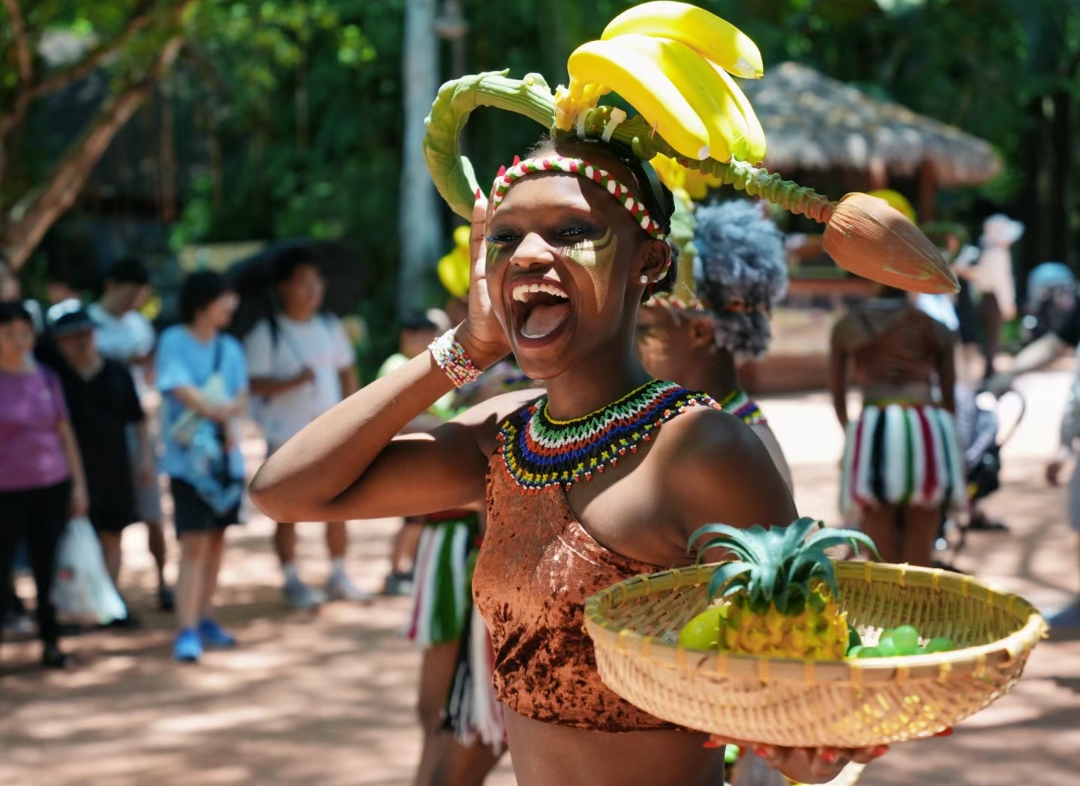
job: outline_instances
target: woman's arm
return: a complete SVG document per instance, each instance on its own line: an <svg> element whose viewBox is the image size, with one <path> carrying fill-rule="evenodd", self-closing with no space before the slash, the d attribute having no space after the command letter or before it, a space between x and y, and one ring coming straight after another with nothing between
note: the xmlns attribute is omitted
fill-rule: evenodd
<svg viewBox="0 0 1080 786"><path fill-rule="evenodd" d="M253 394L266 398L273 398L306 384L314 380L314 373L312 369L306 367L300 374L288 379L278 379L266 377L253 377L250 381L251 390Z"/></svg>
<svg viewBox="0 0 1080 786"><path fill-rule="evenodd" d="M57 422L57 429L62 441L64 451L71 473L72 484L70 514L73 518L87 515L89 506L88 492L84 469L77 439L69 420L65 419Z"/></svg>
<svg viewBox="0 0 1080 786"><path fill-rule="evenodd" d="M764 445L789 491L793 494L794 489L791 471L779 442L771 428L766 424L750 425L751 429Z"/></svg>
<svg viewBox="0 0 1080 786"><path fill-rule="evenodd" d="M954 336L945 326L935 320L933 324L939 335L941 348L937 360L937 372L941 388L942 405L945 410L954 414L956 410L955 397L956 380Z"/></svg>
<svg viewBox="0 0 1080 786"><path fill-rule="evenodd" d="M487 458L483 443L493 438L498 422L530 398L521 394L503 396L479 406L452 421L427 432L396 436L452 387L448 378L429 353L423 353L395 372L372 382L305 428L270 458L251 483L252 502L272 519L331 520L420 515L465 505L484 496ZM467 335L462 343L469 348Z"/></svg>
<svg viewBox="0 0 1080 786"><path fill-rule="evenodd" d="M427 351L385 377L377 379L310 424L272 456L251 482L251 500L274 520L335 520L420 515L473 503L484 496L488 452L499 421L529 399L519 394L496 398L429 432L395 437L405 426L453 388L450 380ZM473 265L471 274L469 316L454 333L474 364L486 370L510 352L505 333L493 315L487 291L485 261L486 200L479 197L474 208L470 246Z"/></svg>
<svg viewBox="0 0 1080 786"><path fill-rule="evenodd" d="M196 414L209 420L224 424L243 413L246 408L246 403L238 399L228 402L216 403L209 400L196 386L181 386L169 390L183 406Z"/></svg>

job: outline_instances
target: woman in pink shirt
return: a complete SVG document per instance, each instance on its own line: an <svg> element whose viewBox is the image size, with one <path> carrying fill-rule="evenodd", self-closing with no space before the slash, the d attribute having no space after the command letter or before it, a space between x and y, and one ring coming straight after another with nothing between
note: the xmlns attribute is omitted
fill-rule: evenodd
<svg viewBox="0 0 1080 786"><path fill-rule="evenodd" d="M37 622L43 646L42 665L49 668L64 668L69 658L58 647L59 630L51 598L57 545L69 517L86 515L88 504L84 473L59 381L53 372L34 362L32 352L35 338L30 314L18 303L0 303L0 596L0 609L9 606L11 589L10 572L17 543L26 540L37 590Z"/></svg>

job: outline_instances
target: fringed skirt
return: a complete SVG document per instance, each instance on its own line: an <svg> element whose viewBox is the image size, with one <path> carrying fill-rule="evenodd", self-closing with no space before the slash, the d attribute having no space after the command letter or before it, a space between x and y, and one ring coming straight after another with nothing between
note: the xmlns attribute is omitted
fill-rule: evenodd
<svg viewBox="0 0 1080 786"><path fill-rule="evenodd" d="M414 568L414 589L406 636L422 648L458 641L462 635L468 609L471 605L471 576L469 565L471 555L476 552L479 527L477 514L468 512L450 512L439 520L429 517L420 538Z"/></svg>
<svg viewBox="0 0 1080 786"><path fill-rule="evenodd" d="M479 545L479 520L475 513L453 512L439 517L429 516L418 547L414 570L414 591L407 632L408 638L423 648L459 641L458 660L445 711L445 724L462 744L468 746L480 742L501 752L506 742L502 711L493 687L494 656L490 636L484 623L472 603L471 580Z"/></svg>
<svg viewBox="0 0 1080 786"><path fill-rule="evenodd" d="M959 449L952 414L933 406L890 403L865 405L859 419L848 424L841 487L841 509L848 521L857 521L864 510L889 505L929 508L959 508L966 504L963 458Z"/></svg>

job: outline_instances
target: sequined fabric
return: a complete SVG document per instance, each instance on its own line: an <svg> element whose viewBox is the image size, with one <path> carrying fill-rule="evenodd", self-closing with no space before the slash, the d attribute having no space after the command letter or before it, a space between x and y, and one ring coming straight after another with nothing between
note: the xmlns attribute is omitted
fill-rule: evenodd
<svg viewBox="0 0 1080 786"><path fill-rule="evenodd" d="M592 642L583 630L583 605L588 596L636 574L655 572L661 568L625 558L605 549L584 530L569 506L563 490L556 486L526 493L512 477L498 451L489 462L487 493L488 515L487 528L473 578L474 601L489 628L495 651L494 679L499 698L513 712L532 719L581 729L616 732L677 728L623 701L601 682L597 669Z"/></svg>

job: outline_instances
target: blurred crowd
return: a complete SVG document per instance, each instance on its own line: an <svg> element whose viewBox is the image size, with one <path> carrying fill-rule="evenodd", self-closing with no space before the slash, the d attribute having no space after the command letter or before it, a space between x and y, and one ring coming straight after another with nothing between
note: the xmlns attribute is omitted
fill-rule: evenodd
<svg viewBox="0 0 1080 786"><path fill-rule="evenodd" d="M359 387L354 349L340 318L322 311L325 283L316 260L301 247L279 254L272 266L273 296L258 321L239 338L228 332L239 302L226 277L208 270L189 274L179 292L180 322L158 333L142 309L151 292L148 268L136 258L120 259L107 270L99 298L86 304L62 282L50 282L45 303L22 299L18 278L0 264L0 603L4 636L27 635L36 629L43 645L42 665L62 668L71 662L59 645L65 608L57 608L55 583L70 568L57 564L64 532L84 520L94 528L109 581L123 595L121 535L128 525L144 523L157 571L157 606L176 617L175 658L197 662L206 647L231 647L235 639L214 620L214 601L227 527L240 522L245 479L240 426L249 417L259 424L270 452ZM277 523L273 544L281 563L283 602L293 609L311 609L328 600L368 603L372 596L356 587L345 571L347 535L345 521L325 523L329 570L322 589L304 582L296 565L296 522ZM387 360L388 366L424 350L448 318L438 311L408 319L401 332L401 354ZM416 535L404 528L386 592L408 593ZM167 549L162 495L169 494L179 554L174 587L166 582ZM29 567L36 585L35 622L14 590L13 573ZM122 613L92 615L96 624L137 628L141 622L125 601Z"/></svg>

